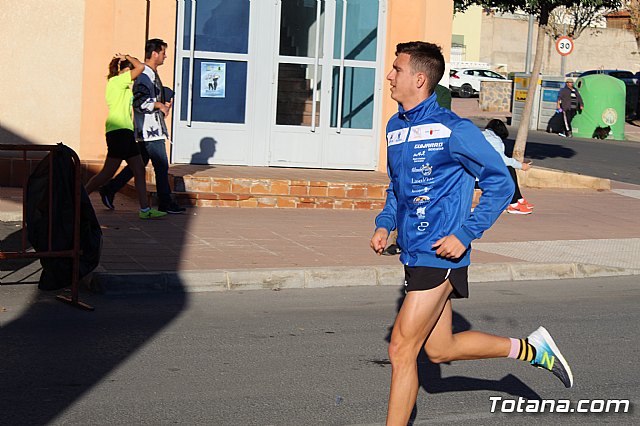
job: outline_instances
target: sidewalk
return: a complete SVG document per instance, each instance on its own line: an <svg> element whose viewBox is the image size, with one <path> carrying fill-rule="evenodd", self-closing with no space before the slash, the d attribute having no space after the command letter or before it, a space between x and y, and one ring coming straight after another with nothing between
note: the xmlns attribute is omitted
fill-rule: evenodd
<svg viewBox="0 0 640 426"><path fill-rule="evenodd" d="M206 208L190 208L185 215L175 215L153 221L144 221L137 218L137 207L131 199L120 195L116 200L117 211L106 210L95 193L92 200L104 233L104 244L100 267L93 275L92 289L107 293L134 293L152 291L211 291L359 285L400 285L404 276L397 257L376 256L368 246L376 211ZM535 214L524 216L503 214L483 238L473 244L470 280L476 282L504 280L551 279L596 276L640 274L640 186L614 183L612 191L557 189L523 189L524 194L535 206ZM0 195L0 220L14 220L20 217L20 190L2 188ZM0 277L6 282L8 274L5 267ZM16 279L20 271L14 271L8 278Z"/></svg>
<svg viewBox="0 0 640 426"><path fill-rule="evenodd" d="M486 126L489 120L495 118L506 121L507 117L511 117L511 112L492 112L482 111L479 109L478 98L466 98L452 97L452 110L461 117L465 117L470 119L476 124L482 127ZM625 140L629 141L640 142L640 120L635 120L633 123L625 122L624 133L625 131Z"/></svg>

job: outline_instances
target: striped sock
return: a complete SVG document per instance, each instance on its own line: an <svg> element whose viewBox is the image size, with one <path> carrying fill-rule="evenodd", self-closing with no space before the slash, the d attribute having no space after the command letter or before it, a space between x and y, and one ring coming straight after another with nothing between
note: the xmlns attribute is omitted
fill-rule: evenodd
<svg viewBox="0 0 640 426"><path fill-rule="evenodd" d="M508 357L521 360L530 362L534 360L536 356L536 350L532 345L528 343L528 339L516 339L510 338L511 344L511 348Z"/></svg>

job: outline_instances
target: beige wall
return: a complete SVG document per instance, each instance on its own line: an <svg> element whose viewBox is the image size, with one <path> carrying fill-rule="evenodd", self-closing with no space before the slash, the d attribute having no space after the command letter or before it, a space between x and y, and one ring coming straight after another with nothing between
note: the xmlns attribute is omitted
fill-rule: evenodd
<svg viewBox="0 0 640 426"><path fill-rule="evenodd" d="M128 53L143 61L146 24L146 0L101 0L87 2L86 11L86 20L87 24L84 36L86 45L82 86L81 148L80 155L83 160L104 159L106 152L106 147L104 139L104 123L107 112L104 96L108 63L115 53ZM155 0L150 3L149 38L162 38L169 45L168 58L158 71L164 84L173 88L174 52L172 52L175 40L175 24L176 4L175 0ZM171 117L167 117L167 123L170 123Z"/></svg>
<svg viewBox="0 0 640 426"><path fill-rule="evenodd" d="M410 41L426 41L441 45L445 60L449 61L451 42L451 29L453 17L453 0L388 0L385 63L385 75L390 71L395 57L395 47L398 43ZM383 85L382 120L381 127L380 159L378 167L378 171L386 171L386 135L384 130L388 119L398 111L397 103L390 98L388 81L384 80Z"/></svg>
<svg viewBox="0 0 640 426"><path fill-rule="evenodd" d="M64 7L52 7L50 3L40 0L22 0L18 1L3 1L0 10L0 39L3 43L0 59L2 74L0 81L0 117L1 143L19 143L54 144L61 141L77 150L80 140L81 85L83 65L84 0L66 0Z"/></svg>
<svg viewBox="0 0 640 426"><path fill-rule="evenodd" d="M146 22L146 0L66 0L63 7L54 7L40 0L4 2L0 14L0 38L4 41L0 64L2 71L0 82L0 143L54 144L61 141L77 151L82 160L103 159L106 153L104 137L104 123L107 113L104 95L108 63L115 53L129 53L143 60ZM150 37L161 37L172 47L175 41L176 0L152 0L150 12ZM169 57L159 71L165 85L173 87L174 52L168 51Z"/></svg>
<svg viewBox="0 0 640 426"><path fill-rule="evenodd" d="M636 44L631 32L620 29L607 28L601 29L596 33L591 30L585 30L581 36L576 40L574 50L566 59L565 73L576 70L583 71L600 68L629 70L633 72L640 70L640 55L636 54ZM518 72L524 70L528 23L526 19L518 20L492 17L483 15L482 20L481 54L480 61L496 64L505 63L508 67L507 71L514 71ZM555 41L547 36L544 45L543 74L560 74L561 58L555 49ZM537 24L534 29L533 55L535 53L535 39L537 35Z"/></svg>
<svg viewBox="0 0 640 426"><path fill-rule="evenodd" d="M463 13L458 13L454 15L452 30L452 34L464 35L464 42L466 49L465 61L475 62L480 61L480 50L482 15L482 7L478 6L472 6Z"/></svg>

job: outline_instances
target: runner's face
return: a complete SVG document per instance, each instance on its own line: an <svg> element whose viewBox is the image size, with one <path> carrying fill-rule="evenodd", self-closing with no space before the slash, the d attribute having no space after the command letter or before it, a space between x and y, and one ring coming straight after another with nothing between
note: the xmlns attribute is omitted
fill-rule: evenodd
<svg viewBox="0 0 640 426"><path fill-rule="evenodd" d="M393 67L387 76L390 83L391 97L394 100L404 106L404 103L415 97L417 92L416 79L416 74L411 70L410 63L410 55L401 52L396 58L393 64Z"/></svg>

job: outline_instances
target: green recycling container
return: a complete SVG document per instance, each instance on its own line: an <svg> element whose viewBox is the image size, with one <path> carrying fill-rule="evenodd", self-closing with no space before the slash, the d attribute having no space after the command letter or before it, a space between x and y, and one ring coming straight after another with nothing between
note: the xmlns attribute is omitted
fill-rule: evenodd
<svg viewBox="0 0 640 426"><path fill-rule="evenodd" d="M578 90L584 102L584 108L581 114L577 114L572 121L573 135L577 137L590 138L594 137L594 131L599 127L604 128L608 126L611 128L607 139L624 140L626 89L625 83L621 80L604 74L594 74L579 78L576 82L575 86Z"/></svg>

